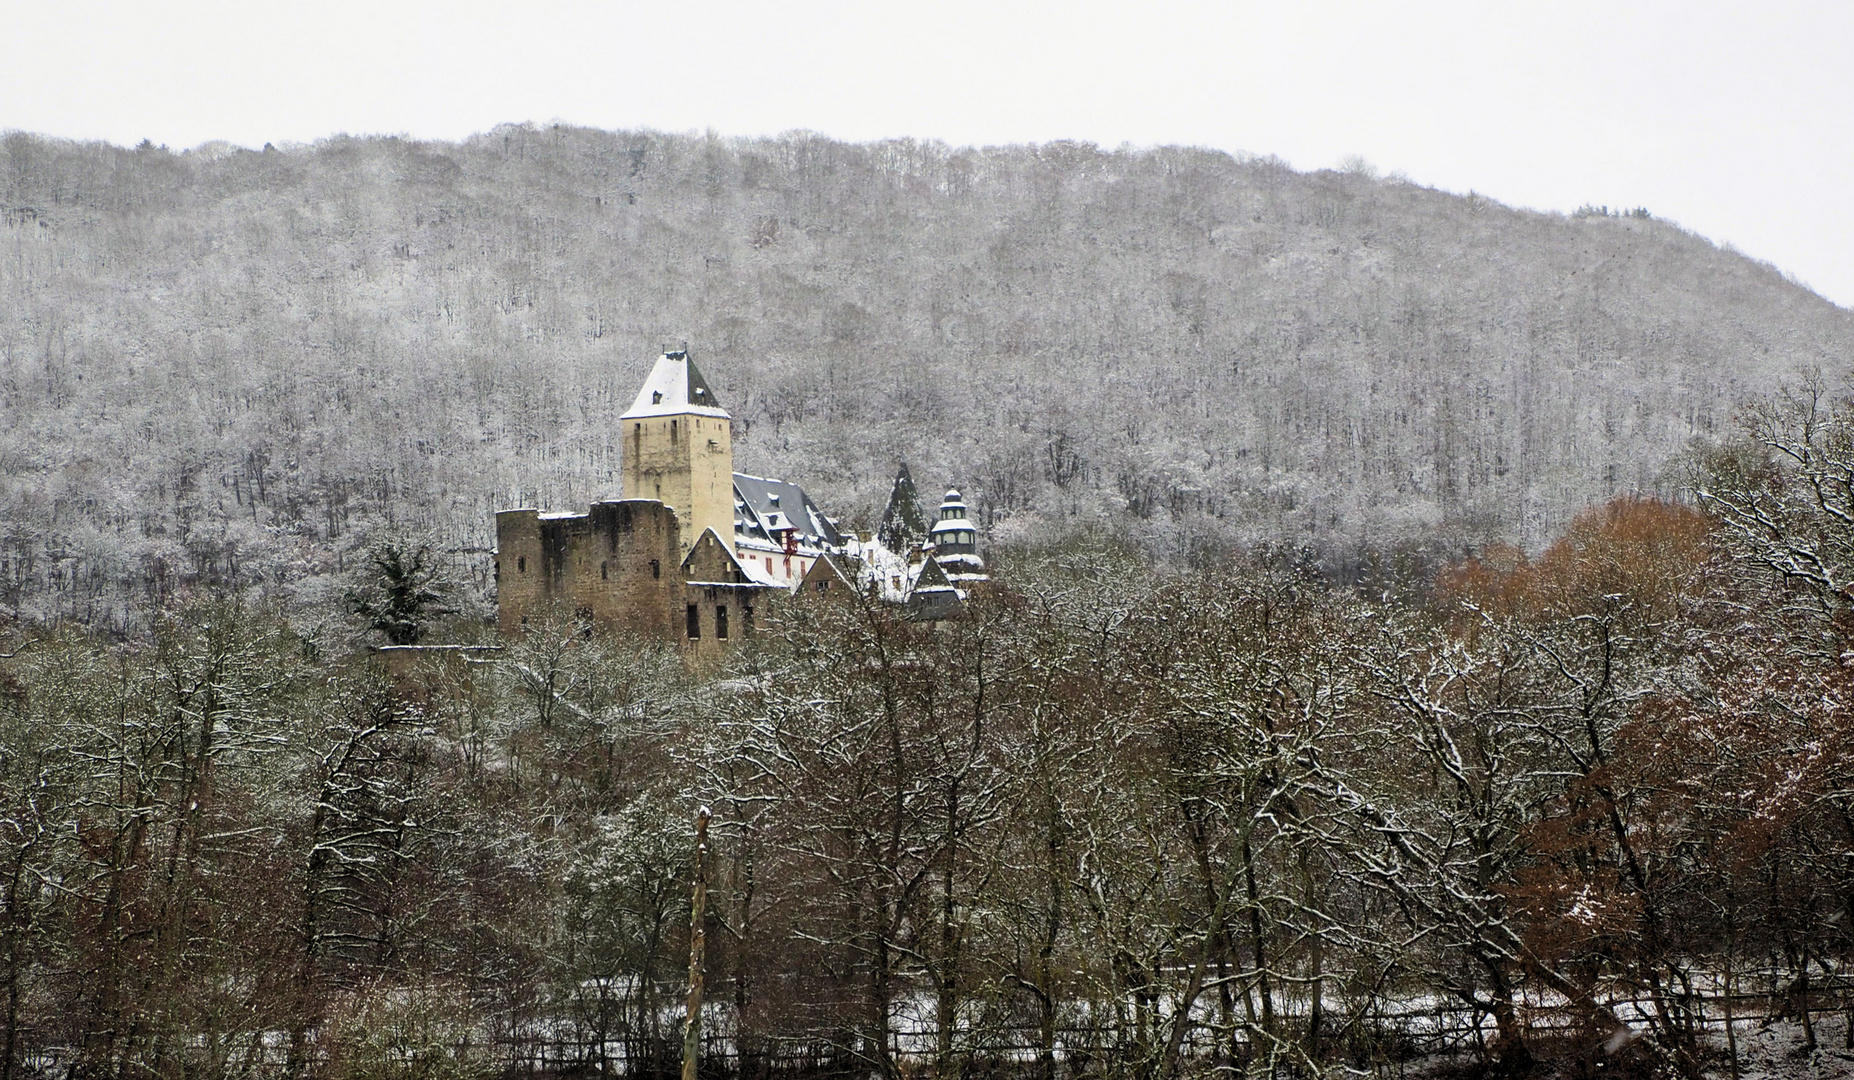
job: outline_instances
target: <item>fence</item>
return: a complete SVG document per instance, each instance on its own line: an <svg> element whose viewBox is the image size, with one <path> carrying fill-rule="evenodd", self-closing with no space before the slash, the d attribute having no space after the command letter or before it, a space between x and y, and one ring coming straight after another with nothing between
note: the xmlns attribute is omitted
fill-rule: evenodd
<svg viewBox="0 0 1854 1080"><path fill-rule="evenodd" d="M1480 1053L1497 1033L1492 1013L1427 997L1380 1000L1360 1010L1335 1001L1321 1005L1325 1048L1359 1067L1386 1067L1424 1057ZM784 1038L759 1038L743 1053L731 1008L716 1004L704 1017L704 1076L789 1078L869 1075L872 1058L848 1030ZM572 1074L674 1077L680 1069L680 1015L663 1017L663 1034L654 1050L644 1043L561 1031L512 1033L497 1041L506 1073L536 1077ZM1723 1031L1728 1017L1740 1030L1798 1014L1805 1005L1815 1015L1854 1010L1854 977L1839 974L1812 979L1805 992L1792 977L1758 974L1768 989L1727 994L1716 986L1665 995L1671 1010L1692 1030ZM1252 1060L1270 1048L1301 1047L1311 1017L1307 1001L1277 998L1269 1028L1248 1020L1260 1002L1238 997L1231 1021L1224 1021L1221 1002L1198 1003L1180 1049L1192 1059ZM1069 1007L1071 1020L1057 1026L1053 1054L1060 1076L1096 1075L1113 1058L1126 1065L1157 1054L1175 1017L1175 1009L1157 1008L1145 1024L1076 1022L1076 1013L1133 1012L1129 1002L1108 1002ZM1022 1071L1046 1052L1023 1023L997 1017L966 1017L951 1043L969 1071ZM889 1029L889 1052L906 1066L932 1063L940 1032L923 1000L904 1001ZM1544 1040L1582 1035L1587 1018L1566 1001L1528 994L1515 1002L1518 1020L1529 1035ZM1652 997L1612 989L1598 995L1598 1003L1634 1029L1648 1032L1660 1023Z"/></svg>

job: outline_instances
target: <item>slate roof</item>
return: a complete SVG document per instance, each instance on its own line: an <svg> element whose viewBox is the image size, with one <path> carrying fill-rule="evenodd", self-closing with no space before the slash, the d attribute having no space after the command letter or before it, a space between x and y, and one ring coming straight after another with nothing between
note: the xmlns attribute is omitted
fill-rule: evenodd
<svg viewBox="0 0 1854 1080"><path fill-rule="evenodd" d="M633 405L620 419L638 419L650 417L692 414L726 419L730 415L721 407L712 389L686 351L673 351L661 355L643 385Z"/></svg>
<svg viewBox="0 0 1854 1080"><path fill-rule="evenodd" d="M910 545L925 541L928 533L927 519L907 465L904 461L899 468L877 532L879 538L890 550L905 551Z"/></svg>
<svg viewBox="0 0 1854 1080"><path fill-rule="evenodd" d="M784 481L734 473L733 480L736 499L737 535L778 544L777 532L788 524L797 531L800 544L835 549L843 546L845 540L832 523L802 489Z"/></svg>
<svg viewBox="0 0 1854 1080"><path fill-rule="evenodd" d="M922 564L908 597L907 604L908 618L918 621L935 621L957 617L963 610L964 596L934 559L927 559Z"/></svg>

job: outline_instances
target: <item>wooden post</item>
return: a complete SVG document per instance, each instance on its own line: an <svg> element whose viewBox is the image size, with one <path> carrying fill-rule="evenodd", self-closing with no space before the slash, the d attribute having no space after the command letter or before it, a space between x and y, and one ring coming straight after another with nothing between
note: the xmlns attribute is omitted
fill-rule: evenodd
<svg viewBox="0 0 1854 1080"><path fill-rule="evenodd" d="M683 1054L682 1080L697 1080L700 1051L700 1022L703 994L705 940L704 929L707 885L706 872L707 836L711 810L703 805L696 814L696 839L693 860L694 877L691 922L689 988L687 1000Z"/></svg>

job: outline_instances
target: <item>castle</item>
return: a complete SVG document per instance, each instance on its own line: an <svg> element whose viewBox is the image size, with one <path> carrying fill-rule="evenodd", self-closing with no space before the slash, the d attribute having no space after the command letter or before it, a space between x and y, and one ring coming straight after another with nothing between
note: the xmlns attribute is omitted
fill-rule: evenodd
<svg viewBox="0 0 1854 1080"><path fill-rule="evenodd" d="M768 604L803 589L827 590L833 585L902 606L912 619L941 619L956 616L973 586L985 580L975 528L957 491L948 491L936 521L927 525L905 464L900 468L880 530L868 539L845 535L800 487L787 482L735 473L732 462L732 420L686 350L662 353L629 410L620 416L623 499L595 502L586 513L549 513L527 507L497 513L498 629L506 638L551 609L569 609L581 618L681 643L692 655L711 655L753 633Z"/></svg>

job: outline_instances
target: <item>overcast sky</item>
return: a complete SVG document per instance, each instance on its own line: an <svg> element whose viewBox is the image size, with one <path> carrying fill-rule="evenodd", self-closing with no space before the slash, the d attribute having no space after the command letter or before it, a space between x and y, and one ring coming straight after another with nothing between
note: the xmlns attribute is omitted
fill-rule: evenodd
<svg viewBox="0 0 1854 1080"><path fill-rule="evenodd" d="M6 2L0 75L0 128L122 143L305 142L342 131L456 139L507 121L563 121L599 127L770 134L802 127L853 141L905 135L970 145L1080 138L1107 146L1177 143L1280 156L1300 170L1335 166L1352 154L1446 191L1477 191L1512 205L1569 211L1585 203L1640 207L1774 264L1841 305L1854 306L1854 1L1624 2L1233 0L1221 3L966 2L570 2L484 3L476 0L175 3L77 0Z"/></svg>

